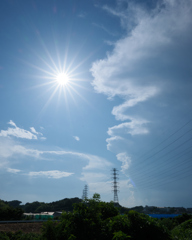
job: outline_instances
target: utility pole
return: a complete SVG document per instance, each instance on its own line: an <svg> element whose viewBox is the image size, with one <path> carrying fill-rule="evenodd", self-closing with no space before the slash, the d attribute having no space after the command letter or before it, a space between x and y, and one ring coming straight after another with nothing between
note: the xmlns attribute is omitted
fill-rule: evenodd
<svg viewBox="0 0 192 240"><path fill-rule="evenodd" d="M119 190L118 191L119 188L117 180L118 180L118 176L117 178L118 174L117 171L119 171L115 168L113 168L112 171L112 178L113 180L112 185L113 183L112 188L114 190L112 190L114 193L114 203L119 203L118 198L118 194L117 194Z"/></svg>
<svg viewBox="0 0 192 240"><path fill-rule="evenodd" d="M87 183L84 187L83 192L82 199L84 202L87 198L88 200L88 187Z"/></svg>

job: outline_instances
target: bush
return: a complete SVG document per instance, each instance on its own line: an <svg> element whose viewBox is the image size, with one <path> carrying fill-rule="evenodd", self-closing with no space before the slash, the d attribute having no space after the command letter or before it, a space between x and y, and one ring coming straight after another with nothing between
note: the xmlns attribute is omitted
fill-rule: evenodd
<svg viewBox="0 0 192 240"><path fill-rule="evenodd" d="M179 225L172 230L171 235L172 233L172 238L175 240L191 240L192 238L192 220L190 220L192 219L188 220Z"/></svg>
<svg viewBox="0 0 192 240"><path fill-rule="evenodd" d="M169 234L164 227L160 225L156 219L152 218L147 215L133 211L129 211L128 216L128 217L130 221L130 230L132 239L137 240L143 239L154 240L167 240L171 239Z"/></svg>

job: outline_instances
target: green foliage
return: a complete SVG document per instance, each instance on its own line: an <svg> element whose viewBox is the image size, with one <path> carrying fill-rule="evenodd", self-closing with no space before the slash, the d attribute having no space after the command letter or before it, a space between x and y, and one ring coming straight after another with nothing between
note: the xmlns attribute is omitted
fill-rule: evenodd
<svg viewBox="0 0 192 240"><path fill-rule="evenodd" d="M115 232L113 233L114 237L113 236L112 240L124 240L132 238L131 237L126 235L126 234L121 231L117 231L119 232Z"/></svg>
<svg viewBox="0 0 192 240"><path fill-rule="evenodd" d="M168 231L171 231L176 225L176 224L173 219L168 218L164 218L159 220L159 225L164 228Z"/></svg>
<svg viewBox="0 0 192 240"><path fill-rule="evenodd" d="M76 240L77 239L72 233L68 239L69 240Z"/></svg>
<svg viewBox="0 0 192 240"><path fill-rule="evenodd" d="M189 220L188 220L182 223L174 228L171 233L172 234L172 238L175 240L191 240L192 238L192 219L191 219Z"/></svg>
<svg viewBox="0 0 192 240"><path fill-rule="evenodd" d="M96 193L93 195L93 199L98 202L100 201L100 194Z"/></svg>
<svg viewBox="0 0 192 240"><path fill-rule="evenodd" d="M73 207L73 212L63 212L59 222L49 220L43 224L41 235L29 234L25 234L21 232L13 233L0 233L0 239L5 240L80 240L125 240L129 239L134 240L141 240L145 239L150 240L187 240L192 239L192 219L191 215L187 215L185 214L174 219L162 219L160 220L152 218L147 215L132 210L122 216L119 211L119 208L115 207L113 202L107 203L101 201L99 194L95 193L91 199L87 199L83 202L76 203ZM3 203L0 209L4 211L13 210L19 210L12 208ZM31 205L35 207L39 206L39 202L35 202ZM136 207L137 211L141 211L143 207ZM64 201L68 206L69 202L68 199ZM46 205L41 204L41 207ZM0 211L0 216L2 216Z"/></svg>
<svg viewBox="0 0 192 240"><path fill-rule="evenodd" d="M22 209L18 208L14 208L7 206L6 207L0 208L0 221L11 220L21 220L24 212L23 211Z"/></svg>
<svg viewBox="0 0 192 240"><path fill-rule="evenodd" d="M0 232L0 239L3 240L9 240L10 239L5 232Z"/></svg>
<svg viewBox="0 0 192 240"><path fill-rule="evenodd" d="M42 239L40 235L31 233L25 234L23 232L19 231L15 233L10 232L6 233L4 232L0 232L0 239L3 240L40 240Z"/></svg>
<svg viewBox="0 0 192 240"><path fill-rule="evenodd" d="M21 206L19 205L23 202L16 200L11 200L13 201L9 201L7 202L10 207L13 207L16 208Z"/></svg>
<svg viewBox="0 0 192 240"><path fill-rule="evenodd" d="M62 211L73 211L73 205L74 203L78 203L82 201L81 199L77 198L72 198L70 199L66 198L64 199L59 201L48 203L40 202L36 201L31 203L26 203L26 204L21 206L23 210L27 213L34 212L32 213L47 212Z"/></svg>
<svg viewBox="0 0 192 240"><path fill-rule="evenodd" d="M10 206L5 202L6 201L1 200L0 201L0 208L6 208Z"/></svg>
<svg viewBox="0 0 192 240"><path fill-rule="evenodd" d="M152 218L147 215L139 213L134 211L130 211L128 214L128 218L130 222L130 231L132 239L139 240L139 239L143 239L154 240L154 239L159 240L166 240L170 239L170 237L168 231L166 231L166 229L162 227L156 219Z"/></svg>
<svg viewBox="0 0 192 240"><path fill-rule="evenodd" d="M105 225L105 231L103 233L104 239L108 239L111 240L113 237L114 233L122 232L123 234L128 235L130 234L130 222L127 215L118 215L111 218L106 219L104 223Z"/></svg>
<svg viewBox="0 0 192 240"><path fill-rule="evenodd" d="M174 218L174 221L176 225L178 225L188 220L192 219L192 215L185 213L183 214L178 216Z"/></svg>
<svg viewBox="0 0 192 240"><path fill-rule="evenodd" d="M46 221L48 222L45 222L42 228L42 235L43 239L50 240L56 239L56 222L54 222L50 220Z"/></svg>

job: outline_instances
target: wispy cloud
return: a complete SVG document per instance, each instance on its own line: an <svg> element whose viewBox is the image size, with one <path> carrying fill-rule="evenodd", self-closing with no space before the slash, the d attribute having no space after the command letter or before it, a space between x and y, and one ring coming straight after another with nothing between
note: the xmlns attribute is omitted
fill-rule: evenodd
<svg viewBox="0 0 192 240"><path fill-rule="evenodd" d="M85 170L82 174L82 177L79 179L82 181L84 181L90 184L92 182L98 182L106 180L107 177L106 174L99 172L100 173L96 172L85 172Z"/></svg>
<svg viewBox="0 0 192 240"><path fill-rule="evenodd" d="M4 141L1 136L0 141L0 159L1 157L0 168L3 169L7 169L10 173L14 173L21 174L18 169L12 168L10 166L18 164L21 166L22 161L26 161L25 156L29 156L28 160L29 162L34 161L49 161L49 166L53 166L51 162L54 160L54 167L56 162L58 158L58 165L60 162L62 155L62 159L65 155L68 159L68 157L74 161L76 161L79 166L78 172L75 166L74 169L71 165L72 170L69 172L56 170L42 171L31 171L25 172L28 170L24 169L22 171L22 175L39 178L42 177L59 179L59 178L71 176L73 174L79 174L79 171L82 175L79 180L89 183L88 182L93 184L98 181L106 179L105 171L109 169L113 165L108 160L99 156L79 152L71 151L60 150L54 151L47 151L39 150L35 148L30 148L25 145L25 143L19 143L14 140L9 138ZM91 192L94 189L90 188Z"/></svg>
<svg viewBox="0 0 192 240"><path fill-rule="evenodd" d="M76 141L80 141L80 138L77 136L73 136L73 137Z"/></svg>
<svg viewBox="0 0 192 240"><path fill-rule="evenodd" d="M36 131L34 127L30 127L32 133L36 134L36 135L40 134L38 135L44 135L41 133Z"/></svg>
<svg viewBox="0 0 192 240"><path fill-rule="evenodd" d="M51 160L53 155L67 155L76 157L84 161L85 161L85 165L84 169L86 170L97 169L103 169L111 166L111 163L107 160L106 159L99 156L79 152L71 151L57 150L59 151L45 151L26 147L21 144L16 143L14 140L9 139L6 141L2 141L4 140L0 139L0 157L7 159L11 158L15 156L30 156L36 159ZM43 156L46 155L46 158Z"/></svg>
<svg viewBox="0 0 192 240"><path fill-rule="evenodd" d="M6 130L1 130L0 133L0 137L13 137L27 139L35 139L36 141L38 133L39 134L42 135L42 133L37 132L34 127L31 127L31 132L27 130L17 127L17 125L11 120L7 123L14 127L10 128L10 127Z"/></svg>
<svg viewBox="0 0 192 240"><path fill-rule="evenodd" d="M31 177L43 177L52 178L59 179L64 177L68 177L74 174L74 173L67 172L55 170L50 170L52 171L45 171L33 172L29 172L28 176L29 175Z"/></svg>
<svg viewBox="0 0 192 240"><path fill-rule="evenodd" d="M21 170L17 169L7 168L7 172L16 174L17 173L21 172Z"/></svg>
<svg viewBox="0 0 192 240"><path fill-rule="evenodd" d="M7 163L9 160L10 159L25 156L29 156L34 158L35 159L39 159L43 153L43 151L40 151L36 149L29 148L24 146L20 143L17 142L12 139L2 139L0 136L0 157L2 161L4 159Z"/></svg>
<svg viewBox="0 0 192 240"><path fill-rule="evenodd" d="M44 137L40 137L41 140L46 140L48 138Z"/></svg>
<svg viewBox="0 0 192 240"><path fill-rule="evenodd" d="M86 18L86 13L84 12L82 12L78 14L78 17L81 18Z"/></svg>
<svg viewBox="0 0 192 240"><path fill-rule="evenodd" d="M11 120L7 123L15 127L17 127L15 123Z"/></svg>
<svg viewBox="0 0 192 240"><path fill-rule="evenodd" d="M112 31L111 31L105 27L105 26L94 23L93 22L93 26L94 26L101 29L107 33L108 34L112 36L117 36L117 33L115 33Z"/></svg>
<svg viewBox="0 0 192 240"><path fill-rule="evenodd" d="M75 156L83 160L87 160L88 162L85 167L82 168L85 170L98 169L102 169L108 167L110 167L112 165L109 161L104 158L94 155L72 151L64 151L60 150L62 151L44 151L43 153L53 154L60 155L70 155Z"/></svg>

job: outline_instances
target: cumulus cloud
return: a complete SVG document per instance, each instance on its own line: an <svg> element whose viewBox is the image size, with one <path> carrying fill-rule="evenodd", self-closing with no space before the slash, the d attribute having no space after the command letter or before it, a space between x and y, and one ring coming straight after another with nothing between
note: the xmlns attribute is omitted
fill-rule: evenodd
<svg viewBox="0 0 192 240"><path fill-rule="evenodd" d="M118 120L125 120L129 118L121 113L126 109L132 107L139 103L143 102L157 95L161 89L161 85L157 82L160 80L165 82L168 79L162 79L154 75L157 71L157 68L163 71L166 67L165 62L170 63L170 53L167 48L173 51L178 47L175 41L175 37L177 37L177 41L183 39L178 36L188 35L192 28L191 17L192 4L191 0L184 1L178 0L174 1L166 0L164 2L164 7L159 7L150 14L142 14L141 16L137 16L137 25L132 28L132 31L127 33L127 36L117 41L112 52L108 54L106 58L93 63L91 71L94 78L92 84L97 92L103 93L109 97L113 97L118 96L125 100L123 104L114 108L112 113L115 115ZM125 19L127 17L128 22L127 9L123 12L119 12L118 16ZM111 13L117 15L115 10L110 10ZM154 70L154 63L158 66ZM135 8L135 14L139 10ZM173 63L175 63L174 56L173 57ZM165 72L160 73L164 76Z"/></svg>
<svg viewBox="0 0 192 240"><path fill-rule="evenodd" d="M72 175L73 174L75 173L73 173L67 172L55 170L50 170L52 171L45 171L33 172L29 172L28 176L29 175L31 177L42 177L53 178L57 179L65 177L68 177Z"/></svg>
<svg viewBox="0 0 192 240"><path fill-rule="evenodd" d="M133 4L128 4L126 8L122 1L118 1L118 7L113 9L107 6L102 8L120 19L122 25L127 33L113 45L113 50L107 54L106 58L95 61L90 70L92 74L93 78L92 84L96 92L104 94L109 98L121 99L122 103L113 107L112 113L118 121L124 121L124 122L108 128L108 133L111 137L107 139L107 148L111 150L112 141L122 140L121 136L127 134L131 136L150 133L149 126L150 120L145 117L134 114L134 109L139 106L144 108L148 102L158 98L162 98L165 94L169 95L174 91L181 94L181 85L184 93L187 94L187 90L191 81L191 57L189 53L192 49L192 23L191 19L192 7L192 0L165 0L149 11ZM186 84L183 88L183 77L184 75Z"/></svg>
<svg viewBox="0 0 192 240"><path fill-rule="evenodd" d="M127 171L131 163L131 159L127 154L126 152L123 152L116 155L116 156L118 160L122 162L121 170L124 174L126 171L126 169Z"/></svg>
<svg viewBox="0 0 192 240"><path fill-rule="evenodd" d="M114 136L106 139L107 145L107 149L110 150L111 150L112 144L113 143L116 141L124 140L125 139L119 136Z"/></svg>
<svg viewBox="0 0 192 240"><path fill-rule="evenodd" d="M142 134L146 134L148 133L148 129L144 126L148 123L148 121L140 119L135 119L131 117L130 118L130 122L120 123L122 124L116 125L114 126L109 128L107 133L111 136L115 137L116 135L125 134L135 135ZM115 138L114 140L116 140Z"/></svg>

